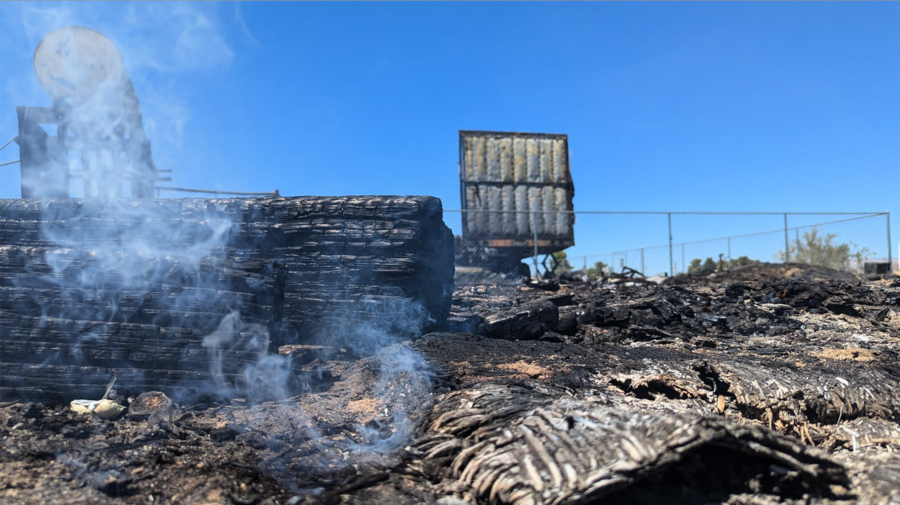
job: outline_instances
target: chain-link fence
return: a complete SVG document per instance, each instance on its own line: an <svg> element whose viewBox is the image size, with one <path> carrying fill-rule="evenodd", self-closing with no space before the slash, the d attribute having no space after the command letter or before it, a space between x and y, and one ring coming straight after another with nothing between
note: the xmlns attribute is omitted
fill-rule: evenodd
<svg viewBox="0 0 900 505"><path fill-rule="evenodd" d="M529 274L570 273L577 276L596 277L635 270L647 276L718 271L755 261L805 263L861 273L866 262L891 263L894 253L891 246L889 213L748 213L635 212L578 211L574 212L545 211L539 212L469 210L449 210L445 218L456 236L457 270L464 280L476 281L482 278L489 281Z"/></svg>

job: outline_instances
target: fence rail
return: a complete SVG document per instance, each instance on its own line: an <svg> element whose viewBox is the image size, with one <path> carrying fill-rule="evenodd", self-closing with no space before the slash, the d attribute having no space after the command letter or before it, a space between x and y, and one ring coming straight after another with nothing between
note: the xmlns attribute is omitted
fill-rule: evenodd
<svg viewBox="0 0 900 505"><path fill-rule="evenodd" d="M539 264L551 268L558 262L565 268L598 268L596 261L587 261L600 259L607 269L630 267L646 273L675 275L696 268L698 260L718 258L719 267L749 260L810 263L848 270L861 270L864 260L893 261L889 212L741 212L627 211L566 211L470 210L446 209L448 223L457 235L457 265L479 267L498 273L526 273L522 261L527 259L531 273L539 272ZM519 236L494 237L480 228L463 229L462 213L528 214L526 230L519 229ZM575 246L566 249L566 258L547 258L554 242L551 233L542 233L541 223L554 221L553 215L573 215Z"/></svg>

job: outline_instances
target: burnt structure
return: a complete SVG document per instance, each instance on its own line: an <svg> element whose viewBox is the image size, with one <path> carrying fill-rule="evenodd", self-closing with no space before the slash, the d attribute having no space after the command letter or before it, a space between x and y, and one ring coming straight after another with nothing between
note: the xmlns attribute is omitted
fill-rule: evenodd
<svg viewBox="0 0 900 505"><path fill-rule="evenodd" d="M323 341L371 328L412 336L423 329L441 326L447 320L453 288L452 233L443 223L440 200L432 197L309 197L257 199L101 200L0 200L0 394L39 397L91 397L102 393L113 376L117 377L117 390L130 393L158 389L175 395L202 392L212 380L240 389L241 374L281 344Z"/></svg>
<svg viewBox="0 0 900 505"><path fill-rule="evenodd" d="M712 276L682 276L662 284L561 284L558 291L506 285L463 287L454 293L452 328L468 321L467 329L434 333L362 359L341 354L299 366L329 370L333 379L307 393L276 401L182 405L182 411L163 420L147 418L146 399L130 402L126 415L111 421L69 411L67 404L0 402L0 435L7 450L0 452L0 501L12 503L121 503L145 498L182 503L232 503L369 504L374 503L571 504L622 503L820 504L893 503L900 499L900 393L897 354L900 281L859 282L844 272L809 266L753 264ZM428 377L384 366L393 358L413 352L426 358ZM398 418L414 431L408 440L397 436Z"/></svg>
<svg viewBox="0 0 900 505"><path fill-rule="evenodd" d="M457 263L463 265L482 266L496 271L529 273L520 260L540 254L548 255L574 245L573 183L569 167L568 136L563 134L510 133L502 132L460 131L460 183L463 228L460 242L457 246Z"/></svg>
<svg viewBox="0 0 900 505"><path fill-rule="evenodd" d="M172 180L161 176L153 161L149 139L144 131L138 98L118 50L110 40L96 31L84 27L70 26L53 31L40 42L33 57L37 77L53 99L52 107L17 106L18 132L16 141L20 148L21 192L23 198L65 198L71 196L70 179L83 179L85 197L153 197L155 182ZM56 134L50 135L41 125L49 126Z"/></svg>

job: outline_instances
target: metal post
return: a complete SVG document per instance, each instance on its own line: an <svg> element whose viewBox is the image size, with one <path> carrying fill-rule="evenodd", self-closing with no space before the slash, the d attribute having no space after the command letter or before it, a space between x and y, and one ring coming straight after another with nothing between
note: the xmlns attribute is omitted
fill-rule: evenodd
<svg viewBox="0 0 900 505"><path fill-rule="evenodd" d="M584 265L583 270L584 275L587 275L587 257L586 254L583 258L584 263L582 264Z"/></svg>
<svg viewBox="0 0 900 505"><path fill-rule="evenodd" d="M892 244L891 240L890 217L890 213L888 210L886 213L887 235L887 244L889 271L892 271L893 267L892 258Z"/></svg>
<svg viewBox="0 0 900 505"><path fill-rule="evenodd" d="M644 248L641 248L641 273L642 273L646 275L645 267L644 252Z"/></svg>
<svg viewBox="0 0 900 505"><path fill-rule="evenodd" d="M789 251L788 224L788 214L784 212L784 224L785 244L785 248L784 263L789 263L790 260Z"/></svg>
<svg viewBox="0 0 900 505"><path fill-rule="evenodd" d="M672 214L668 212L668 219L669 241L669 257L670 255L669 270L670 276L674 276L673 263L673 256L672 233L672 222L671 218Z"/></svg>
<svg viewBox="0 0 900 505"><path fill-rule="evenodd" d="M536 219L535 212L532 212L532 221L531 225L533 230L533 245L534 257L535 277L540 279L539 269L538 262L538 238L537 223Z"/></svg>
<svg viewBox="0 0 900 505"><path fill-rule="evenodd" d="M685 252L684 245L682 242L681 246L681 250L682 268L682 273L686 273L687 266L685 262Z"/></svg>
<svg viewBox="0 0 900 505"><path fill-rule="evenodd" d="M728 258L730 262L732 260L731 247L731 237L728 237L727 241L728 253Z"/></svg>

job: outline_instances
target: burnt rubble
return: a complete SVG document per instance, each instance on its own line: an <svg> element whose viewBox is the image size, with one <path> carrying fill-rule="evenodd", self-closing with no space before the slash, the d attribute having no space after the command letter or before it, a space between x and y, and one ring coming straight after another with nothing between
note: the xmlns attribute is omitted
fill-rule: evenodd
<svg viewBox="0 0 900 505"><path fill-rule="evenodd" d="M657 406L639 411L614 406L614 402L602 394L587 401L548 387L530 387L526 384L492 383L451 393L436 406L418 447L423 452L422 471L440 483L444 492L472 502L524 504L593 502L600 499L644 503L725 501L737 493L780 495L789 498L836 496L831 486L844 486L849 482L842 467L828 459L826 452L805 447L799 440L776 435L757 426L731 423L723 419L691 415ZM775 464L782 468L777 472L768 471ZM637 482L645 489L635 492Z"/></svg>
<svg viewBox="0 0 900 505"><path fill-rule="evenodd" d="M158 389L179 397L208 391L213 378L243 390L253 385L239 384L244 367L275 351L278 345L328 338L362 324L382 324L400 333L409 329L391 327L397 311L418 311L432 325L440 326L447 319L452 288L452 234L443 223L440 200L432 197L311 197L247 199L111 200L0 200L0 397L65 398L99 396L112 376L118 379L118 393L125 395ZM215 340L218 330L239 335L238 339Z"/></svg>
<svg viewBox="0 0 900 505"><path fill-rule="evenodd" d="M286 345L296 375L308 374L302 393L279 401L250 402L245 399L169 406L159 394L133 400L136 412L111 421L72 412L64 404L16 402L1 403L0 501L19 503L147 503L149 495L168 503L330 504L335 503L885 503L900 500L900 407L898 355L900 342L900 281L865 282L820 270L803 278L802 266L758 265L720 281L710 278L618 286L560 285L554 292L524 285L457 286L445 330L386 348L369 358L329 345ZM429 364L428 384L409 371L386 368L386 357L415 352ZM146 415L144 404L167 405L163 415Z"/></svg>

